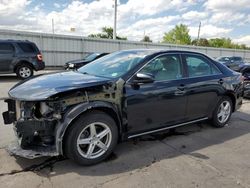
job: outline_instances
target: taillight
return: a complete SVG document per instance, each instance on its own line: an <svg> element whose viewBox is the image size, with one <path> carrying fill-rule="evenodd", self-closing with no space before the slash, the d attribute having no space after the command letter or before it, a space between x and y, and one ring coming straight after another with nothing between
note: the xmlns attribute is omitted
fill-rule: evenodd
<svg viewBox="0 0 250 188"><path fill-rule="evenodd" d="M244 82L246 78L245 78L242 74L240 78L241 82Z"/></svg>
<svg viewBox="0 0 250 188"><path fill-rule="evenodd" d="M43 60L42 54L38 54L37 57L38 60L41 61Z"/></svg>

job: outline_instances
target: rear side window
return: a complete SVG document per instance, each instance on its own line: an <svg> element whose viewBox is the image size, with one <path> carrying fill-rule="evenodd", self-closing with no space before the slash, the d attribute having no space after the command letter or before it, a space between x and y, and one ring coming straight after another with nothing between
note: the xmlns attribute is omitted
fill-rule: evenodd
<svg viewBox="0 0 250 188"><path fill-rule="evenodd" d="M189 77L195 77L206 76L219 74L221 73L219 69L214 65L211 63L206 59L200 56L192 55L186 55L184 56L186 61L189 75Z"/></svg>
<svg viewBox="0 0 250 188"><path fill-rule="evenodd" d="M33 44L29 43L18 43L18 45L21 49L23 52L28 53L32 53L37 52L37 50Z"/></svg>
<svg viewBox="0 0 250 188"><path fill-rule="evenodd" d="M14 48L12 44L8 43L0 43L0 54L10 54L14 53Z"/></svg>

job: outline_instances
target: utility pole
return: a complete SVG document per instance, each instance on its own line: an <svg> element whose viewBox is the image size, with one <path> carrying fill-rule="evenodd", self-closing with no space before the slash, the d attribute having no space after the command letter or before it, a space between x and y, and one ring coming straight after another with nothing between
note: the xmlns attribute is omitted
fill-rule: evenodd
<svg viewBox="0 0 250 188"><path fill-rule="evenodd" d="M201 21L199 24L198 34L197 41L199 41L200 37L200 33L201 25Z"/></svg>
<svg viewBox="0 0 250 188"><path fill-rule="evenodd" d="M117 0L113 0L115 1L114 8L114 21L113 34L113 39L116 39L116 32L117 18Z"/></svg>
<svg viewBox="0 0 250 188"><path fill-rule="evenodd" d="M52 19L52 32L54 35L54 19Z"/></svg>
<svg viewBox="0 0 250 188"><path fill-rule="evenodd" d="M52 19L52 43L53 55L52 59L53 57L53 65L55 66L56 62L55 53L55 49L54 51L55 47L55 37L54 33L55 35L54 26L54 19Z"/></svg>

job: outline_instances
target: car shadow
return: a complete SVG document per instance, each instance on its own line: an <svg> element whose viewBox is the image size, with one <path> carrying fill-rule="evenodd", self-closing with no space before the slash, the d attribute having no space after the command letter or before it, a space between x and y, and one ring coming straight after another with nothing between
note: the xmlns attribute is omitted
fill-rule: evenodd
<svg viewBox="0 0 250 188"><path fill-rule="evenodd" d="M198 151L207 147L223 143L241 136L250 133L250 118L249 114L242 112L237 112L232 115L229 125L223 128L213 128L208 123L194 124L182 127L166 132L142 137L122 143L118 144L113 154L105 161L93 166L80 166L68 159L61 157L41 158L32 160L16 157L16 161L24 171L31 171L35 172L40 176L48 176L52 177L73 172L81 175L98 176L102 176L127 172L137 169L142 169L160 161L169 159L183 155L188 155L203 160L207 160L211 157L204 154Z"/></svg>
<svg viewBox="0 0 250 188"><path fill-rule="evenodd" d="M17 82L22 80L15 75L0 75L0 82Z"/></svg>
<svg viewBox="0 0 250 188"><path fill-rule="evenodd" d="M0 83L3 82L18 82L23 80L19 78L15 75L17 74L0 74ZM50 73L54 73L66 71L57 67L57 69L50 70L46 70L35 72L34 73L33 77L41 75L49 74Z"/></svg>

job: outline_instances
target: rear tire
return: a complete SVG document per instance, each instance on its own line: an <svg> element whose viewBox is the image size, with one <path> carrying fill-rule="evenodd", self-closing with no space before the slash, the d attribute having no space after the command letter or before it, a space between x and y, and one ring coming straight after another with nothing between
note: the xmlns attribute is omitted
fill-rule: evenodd
<svg viewBox="0 0 250 188"><path fill-rule="evenodd" d="M18 77L22 79L26 79L32 76L33 76L33 69L30 65L24 64L22 64L18 66L16 70L16 73Z"/></svg>
<svg viewBox="0 0 250 188"><path fill-rule="evenodd" d="M224 127L228 122L230 119L232 112L233 108L232 101L229 97L225 96L219 101L219 102L215 109L213 113L212 121L212 125L215 127L220 128Z"/></svg>
<svg viewBox="0 0 250 188"><path fill-rule="evenodd" d="M65 151L65 155L77 163L81 165L92 165L100 162L107 158L110 155L117 144L118 138L118 132L116 124L114 120L109 116L105 113L100 111L93 111L86 114L80 116L71 126L65 139L64 145Z"/></svg>

